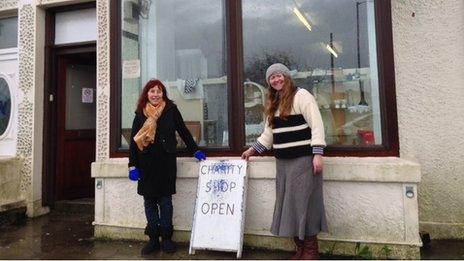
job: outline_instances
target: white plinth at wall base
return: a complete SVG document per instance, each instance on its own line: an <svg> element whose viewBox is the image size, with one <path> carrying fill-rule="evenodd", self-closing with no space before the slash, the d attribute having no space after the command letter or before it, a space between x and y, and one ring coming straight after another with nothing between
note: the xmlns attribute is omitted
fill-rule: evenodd
<svg viewBox="0 0 464 261"><path fill-rule="evenodd" d="M367 244L375 257L385 258L386 251L389 258L418 258L421 244L419 233L417 193L417 185L420 181L420 164L394 157L375 158L345 158L325 158L324 175L324 198L330 234L320 233L321 251L329 251L334 254L354 255L355 243ZM92 163L92 175L95 179L95 235L99 237L144 239L143 230L146 223L144 214L142 197L136 194L137 183L127 179L127 158L106 160ZM289 239L272 236L269 231L272 220L275 197L275 161L273 157L254 157L248 164L248 181L245 224L245 245L272 249L293 250L294 246ZM199 163L190 158L178 158L177 194L173 195L175 240L189 242L196 195Z"/></svg>
<svg viewBox="0 0 464 261"><path fill-rule="evenodd" d="M25 200L23 195L21 195L20 182L20 172L21 160L16 157L4 156L0 156L0 213L11 209L25 206Z"/></svg>

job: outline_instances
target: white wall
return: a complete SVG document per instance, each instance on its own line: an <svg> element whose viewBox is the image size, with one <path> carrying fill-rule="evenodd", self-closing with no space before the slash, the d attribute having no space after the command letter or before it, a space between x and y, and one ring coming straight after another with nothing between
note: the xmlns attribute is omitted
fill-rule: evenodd
<svg viewBox="0 0 464 261"><path fill-rule="evenodd" d="M464 117L464 31L464 0L430 1L426 0L414 1L392 0L392 10L395 68L400 144L400 153L402 158L415 159L422 165L422 181L419 188L419 217L422 230L428 231L433 238L464 238L464 195L462 191L464 184Z"/></svg>
<svg viewBox="0 0 464 261"><path fill-rule="evenodd" d="M420 166L413 162L395 158L326 158L324 176L324 196L329 228L329 234L321 234L321 239L328 241L372 243L389 246L396 251L403 246L411 247L413 254L398 254L397 257L410 258L417 258L420 244L417 205L417 184L420 180ZM142 229L146 225L142 197L136 194L137 183L127 179L127 158L121 158L92 163L92 176L96 178L95 209L95 229L97 237L130 238L143 239ZM273 157L253 157L249 164L248 171L248 186L245 225L245 234L259 236L254 242L247 242L250 246L266 247L263 238L272 236L271 240L278 241L269 232L273 215L275 196L275 161ZM197 191L198 169L199 163L189 158L179 158L178 165L177 194L173 196L174 212L174 226L176 231L190 231ZM271 248L291 250L292 246L274 244ZM411 187L414 193L412 198L405 197L406 187ZM140 229L130 235L126 235L122 229Z"/></svg>

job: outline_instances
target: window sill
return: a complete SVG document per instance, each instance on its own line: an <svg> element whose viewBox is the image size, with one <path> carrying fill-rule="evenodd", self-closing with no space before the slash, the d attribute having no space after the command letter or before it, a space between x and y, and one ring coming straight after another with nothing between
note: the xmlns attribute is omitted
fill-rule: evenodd
<svg viewBox="0 0 464 261"><path fill-rule="evenodd" d="M420 165L415 162L395 157L324 157L324 181L330 181L396 183L419 183L421 179ZM92 163L92 178L127 178L127 170L128 158L114 158L103 161ZM250 179L275 179L275 161L274 157L268 156L262 157L252 157L248 164ZM179 157L177 161L178 163L178 178L198 178L198 169L199 165L197 160L191 157ZM209 157L209 159L219 160L222 159L239 159L239 157Z"/></svg>

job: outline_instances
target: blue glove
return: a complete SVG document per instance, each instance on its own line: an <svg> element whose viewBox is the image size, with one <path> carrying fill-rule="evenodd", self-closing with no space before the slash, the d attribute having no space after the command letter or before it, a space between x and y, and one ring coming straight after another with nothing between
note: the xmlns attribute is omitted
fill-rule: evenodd
<svg viewBox="0 0 464 261"><path fill-rule="evenodd" d="M138 181L140 174L139 169L135 167L131 167L130 169L129 167L129 172L128 176L130 180L134 181Z"/></svg>
<svg viewBox="0 0 464 261"><path fill-rule="evenodd" d="M199 150L194 153L194 157L200 161L205 160L206 160L206 156L205 152L204 152L200 150Z"/></svg>

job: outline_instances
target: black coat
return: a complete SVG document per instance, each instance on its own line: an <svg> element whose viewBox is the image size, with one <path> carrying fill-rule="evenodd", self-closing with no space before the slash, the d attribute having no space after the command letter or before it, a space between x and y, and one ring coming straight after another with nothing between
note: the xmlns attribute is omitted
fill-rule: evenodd
<svg viewBox="0 0 464 261"><path fill-rule="evenodd" d="M157 128L154 143L149 145L142 151L139 150L133 138L143 125L147 117L141 113L136 113L134 118L132 127L130 148L129 167L134 166L140 169L140 177L138 182L137 193L144 196L151 197L168 196L176 193L176 179L177 167L176 163L177 151L176 146L177 144L175 132L177 131L189 150L192 154L199 149L193 139L191 134L187 128L179 111L176 105L170 101L168 101L160 117L157 122Z"/></svg>

